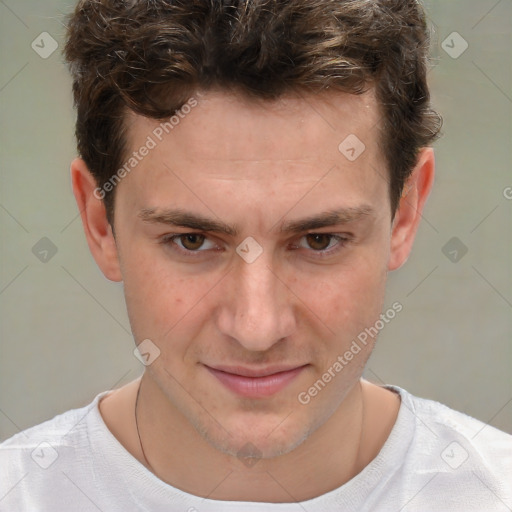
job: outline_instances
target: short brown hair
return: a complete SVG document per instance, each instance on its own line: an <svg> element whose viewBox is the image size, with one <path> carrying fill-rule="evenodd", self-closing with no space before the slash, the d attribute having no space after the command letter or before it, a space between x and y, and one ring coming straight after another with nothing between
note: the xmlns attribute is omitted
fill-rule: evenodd
<svg viewBox="0 0 512 512"><path fill-rule="evenodd" d="M123 164L127 151L125 119L127 108L143 116L161 120L170 117L188 100L194 91L220 88L236 90L254 98L273 99L292 91L316 93L329 89L360 95L373 85L382 115L380 143L389 171L389 192L393 215L397 209L404 184L414 167L420 149L431 144L438 137L442 119L432 108L427 84L429 37L425 14L417 0L80 0L68 20L65 57L72 75L74 100L77 111L76 132L78 150L101 188ZM103 196L108 218L113 227L114 191Z"/></svg>

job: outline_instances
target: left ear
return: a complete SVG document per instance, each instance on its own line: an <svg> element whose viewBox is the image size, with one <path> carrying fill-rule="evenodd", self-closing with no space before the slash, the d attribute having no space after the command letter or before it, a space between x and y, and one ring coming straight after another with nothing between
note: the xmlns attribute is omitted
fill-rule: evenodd
<svg viewBox="0 0 512 512"><path fill-rule="evenodd" d="M422 149L419 154L416 166L405 184L399 206L394 218L391 237L390 256L388 267L390 271L400 268L408 259L422 214L425 203L430 193L433 184L435 167L434 150L430 147Z"/></svg>

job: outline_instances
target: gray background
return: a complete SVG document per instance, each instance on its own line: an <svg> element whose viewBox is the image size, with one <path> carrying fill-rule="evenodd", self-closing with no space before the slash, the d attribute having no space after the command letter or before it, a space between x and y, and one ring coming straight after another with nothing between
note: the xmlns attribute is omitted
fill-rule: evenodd
<svg viewBox="0 0 512 512"><path fill-rule="evenodd" d="M405 309L384 329L364 375L374 382L396 384L419 396L434 399L512 433L511 333L512 329L511 218L512 203L503 192L511 185L511 28L512 2L508 0L435 0L426 3L434 32L434 64L430 74L434 103L444 118L444 137L436 144L437 178L412 255L404 267L390 276L386 307L399 300ZM98 392L125 384L139 375L143 367L133 355L133 345L120 282L112 284L101 274L88 250L70 183L69 164L75 155L74 120L69 76L62 62L63 15L70 11L73 1L0 0L0 34L1 40L0 95L1 146L0 237L0 440L73 407L87 405ZM59 49L44 60L30 46L45 30L59 43ZM46 263L37 258L32 249L44 236L51 240L58 251ZM463 47L453 32L458 32L470 46L455 59L442 48L444 39L455 53ZM455 236L459 246L445 245ZM461 259L463 245L468 251Z"/></svg>

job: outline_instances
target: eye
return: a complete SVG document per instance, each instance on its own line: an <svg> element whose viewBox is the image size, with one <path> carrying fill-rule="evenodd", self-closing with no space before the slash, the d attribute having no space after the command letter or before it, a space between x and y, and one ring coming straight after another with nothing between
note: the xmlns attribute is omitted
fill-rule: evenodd
<svg viewBox="0 0 512 512"><path fill-rule="evenodd" d="M334 253L340 250L349 242L349 238L328 233L309 233L300 239L302 242L304 239L306 245L299 242L298 247L309 249L320 255L325 255Z"/></svg>
<svg viewBox="0 0 512 512"><path fill-rule="evenodd" d="M220 250L219 246L217 245L205 235L198 233L184 233L180 234L170 234L163 237L159 242L178 254L192 257L199 256L209 250ZM292 246L292 249L302 248L311 251L316 256L321 257L331 255L341 250L346 244L350 242L350 238L346 236L342 236L328 233L310 233L300 238L299 243Z"/></svg>
<svg viewBox="0 0 512 512"><path fill-rule="evenodd" d="M206 236L199 233L182 233L184 234L166 235L161 241L162 244L171 246L172 250L180 252L186 252L190 253L195 252L203 252L210 249L218 248L212 241L208 240Z"/></svg>

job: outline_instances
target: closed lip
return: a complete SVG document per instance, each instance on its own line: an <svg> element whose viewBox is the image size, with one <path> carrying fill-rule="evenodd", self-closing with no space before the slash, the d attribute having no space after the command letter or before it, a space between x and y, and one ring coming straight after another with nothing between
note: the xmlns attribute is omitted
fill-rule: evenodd
<svg viewBox="0 0 512 512"><path fill-rule="evenodd" d="M280 365L261 368L253 368L241 366L211 365L204 365L208 368L230 374L245 377L257 378L260 377L265 377L298 369L308 365L306 364L300 364L296 365Z"/></svg>
<svg viewBox="0 0 512 512"><path fill-rule="evenodd" d="M284 389L304 370L307 365L277 365L262 367L251 367L235 365L224 365L206 366L204 367L212 374L228 389L239 396L251 399L261 399L269 397Z"/></svg>

